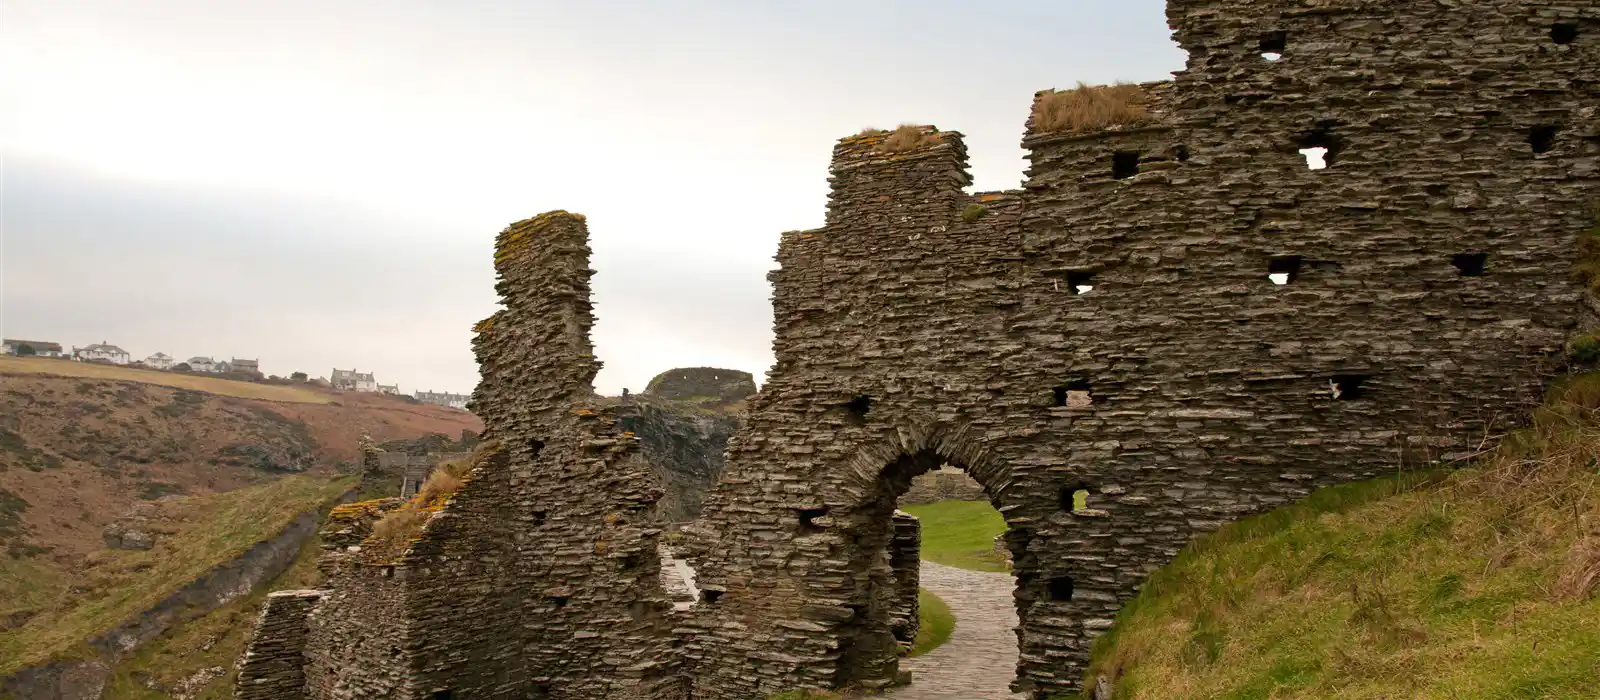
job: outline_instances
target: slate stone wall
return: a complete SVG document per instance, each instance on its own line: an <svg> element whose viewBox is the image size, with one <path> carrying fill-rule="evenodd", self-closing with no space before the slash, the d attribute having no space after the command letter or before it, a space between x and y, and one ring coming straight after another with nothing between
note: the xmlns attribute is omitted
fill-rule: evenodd
<svg viewBox="0 0 1600 700"><path fill-rule="evenodd" d="M947 500L958 500L969 501L988 500L983 487L960 470L950 467L945 467L915 477L908 491L896 501L901 505L927 504Z"/></svg>
<svg viewBox="0 0 1600 700"><path fill-rule="evenodd" d="M311 590L277 591L268 595L257 625L256 632L239 665L236 696L242 700L299 700L305 697L305 647L308 629L307 619L316 603L322 598L323 592Z"/></svg>
<svg viewBox="0 0 1600 700"><path fill-rule="evenodd" d="M1592 224L1600 181L1600 6L1576 1L1409 3L1362 0L1173 0L1168 15L1190 64L1157 94L1152 121L1097 133L1044 133L1030 123L1024 141L1032 167L1021 191L970 195L961 135L928 129L938 143L899 154L882 149L884 134L845 137L834 150L826 227L783 235L773 280L777 363L730 448L724 480L706 497L699 544L688 548L702 584L727 589L707 614L695 698L757 697L793 686L888 683L896 667L881 643L875 602L885 579L872 552L887 536L890 509L911 477L947 461L968 471L990 492L1008 520L1021 624L1017 690L1035 695L1077 691L1091 642L1146 576L1196 536L1230 520L1292 502L1320 486L1377 476L1400 466L1466 455L1509 426L1537 397L1565 336L1585 314L1572 272L1576 235ZM1299 149L1330 147L1332 167L1311 171ZM1087 488L1090 507L1073 511L1071 492ZM960 215L973 202L986 208L975 221Z"/></svg>

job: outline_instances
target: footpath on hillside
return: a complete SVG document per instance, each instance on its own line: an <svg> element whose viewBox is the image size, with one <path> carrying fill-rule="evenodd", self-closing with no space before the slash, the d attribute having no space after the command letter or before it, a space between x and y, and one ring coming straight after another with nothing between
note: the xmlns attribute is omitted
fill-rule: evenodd
<svg viewBox="0 0 1600 700"><path fill-rule="evenodd" d="M1015 628L1018 623L1013 596L1015 584L1011 574L974 571L951 567L924 560L921 564L921 586L945 600L957 622L949 641L924 655L901 660L901 669L912 672L912 684L889 693L894 700L1020 700L1026 696L1009 692L1008 686L1015 674L1018 658Z"/></svg>

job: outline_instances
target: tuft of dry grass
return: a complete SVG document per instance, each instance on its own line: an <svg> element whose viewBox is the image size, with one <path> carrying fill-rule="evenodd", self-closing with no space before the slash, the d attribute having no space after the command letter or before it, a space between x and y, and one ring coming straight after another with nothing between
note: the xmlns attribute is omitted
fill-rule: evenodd
<svg viewBox="0 0 1600 700"><path fill-rule="evenodd" d="M492 440L481 443L468 458L442 463L429 474L414 496L403 505L387 513L372 526L372 533L363 543L362 547L369 560L388 562L403 554L413 540L417 538L432 515L442 510L468 480L468 474L480 464L500 452L499 444Z"/></svg>
<svg viewBox="0 0 1600 700"><path fill-rule="evenodd" d="M1106 86L1092 86L1079 82L1077 89L1046 92L1037 97L1033 107L1033 121L1035 130L1042 133L1059 132L1083 132L1142 123L1150 117L1146 106L1148 97L1139 85L1122 83Z"/></svg>
<svg viewBox="0 0 1600 700"><path fill-rule="evenodd" d="M901 153L937 145L943 141L936 131L924 131L922 127L911 124L903 124L890 133L878 146L879 150L894 153Z"/></svg>

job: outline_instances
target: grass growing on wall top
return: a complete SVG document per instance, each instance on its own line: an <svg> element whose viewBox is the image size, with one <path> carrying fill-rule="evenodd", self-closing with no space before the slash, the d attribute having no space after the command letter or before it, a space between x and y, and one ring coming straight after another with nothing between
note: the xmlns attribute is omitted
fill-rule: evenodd
<svg viewBox="0 0 1600 700"><path fill-rule="evenodd" d="M1115 677L1117 698L1587 698L1600 686L1600 417L1600 374L1565 381L1535 415L1532 428L1509 435L1497 452L1456 473L1394 477L1322 490L1303 503L1227 526L1185 550L1172 564L1155 574L1095 647L1091 673Z"/></svg>
<svg viewBox="0 0 1600 700"><path fill-rule="evenodd" d="M915 657L931 651L947 642L953 633L957 621L946 603L932 592L919 588L918 594L919 616L919 629L909 655Z"/></svg>
<svg viewBox="0 0 1600 700"><path fill-rule="evenodd" d="M910 505L900 508L921 520L921 558L941 564L976 571L1001 572L1008 571L1005 559L994 552L994 538L1007 529L1003 516L986 501L966 501L948 500L928 504Z"/></svg>
<svg viewBox="0 0 1600 700"><path fill-rule="evenodd" d="M328 504L353 485L353 478L329 479L305 476L288 476L262 485L201 497L187 498L167 505L176 532L159 538L154 548L146 551L103 550L65 577L11 580L10 574L27 572L4 569L7 579L0 579L0 599L11 600L14 592L20 590L31 600L42 601L25 624L0 635L0 676L61 656L85 652L84 642L131 619L213 568L273 536L302 512Z"/></svg>

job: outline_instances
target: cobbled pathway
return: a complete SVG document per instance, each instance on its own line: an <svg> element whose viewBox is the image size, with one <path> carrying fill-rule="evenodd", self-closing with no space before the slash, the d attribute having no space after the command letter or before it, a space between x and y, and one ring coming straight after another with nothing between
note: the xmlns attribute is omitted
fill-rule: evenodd
<svg viewBox="0 0 1600 700"><path fill-rule="evenodd" d="M1014 676L1018 659L1017 638L1014 630L1018 623L1013 600L1014 581L1011 574L971 571L922 561L920 577L921 586L943 599L956 619L955 631L946 643L922 656L901 660L900 668L912 672L912 684L887 694L896 700L1021 700L1026 696L1011 693L1007 688Z"/></svg>

